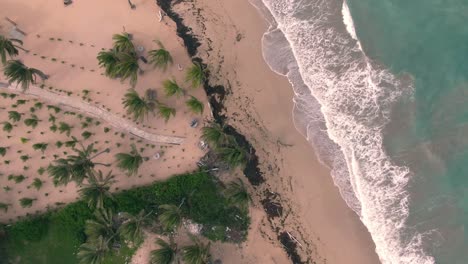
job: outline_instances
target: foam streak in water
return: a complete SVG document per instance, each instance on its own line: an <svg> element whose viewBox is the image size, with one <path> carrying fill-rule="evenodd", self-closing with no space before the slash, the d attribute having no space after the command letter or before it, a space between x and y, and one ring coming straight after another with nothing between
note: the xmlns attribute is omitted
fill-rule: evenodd
<svg viewBox="0 0 468 264"><path fill-rule="evenodd" d="M333 167L333 177L348 204L358 213L369 230L376 245L376 249L383 263L401 263L424 264L434 263L434 259L426 255L421 245L424 236L406 227L409 201L406 189L411 173L407 168L396 166L390 159L383 149L382 129L388 122L391 106L402 94L408 88L387 70L368 59L363 53L354 28L348 7L340 1L322 0L263 0L264 4L269 12L268 17L271 24L270 30L264 37L264 55L273 70L287 76L295 89L295 116L296 126L316 146L324 161ZM333 143L326 145L317 145L324 136L324 130ZM269 52L273 47L281 51L281 55ZM281 40L281 33L287 44L274 40ZM320 108L321 114L317 113Z"/></svg>

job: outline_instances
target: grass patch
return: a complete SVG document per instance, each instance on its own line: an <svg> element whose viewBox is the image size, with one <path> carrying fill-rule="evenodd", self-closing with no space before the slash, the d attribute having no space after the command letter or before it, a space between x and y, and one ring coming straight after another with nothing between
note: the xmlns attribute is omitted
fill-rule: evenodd
<svg viewBox="0 0 468 264"><path fill-rule="evenodd" d="M166 182L159 182L148 186L125 191L115 194L114 212L128 212L135 215L142 209L154 213L153 218L157 222L158 206L164 204L171 204L180 205L183 200L181 207L183 216L203 225L202 234L213 240L232 241L241 241L246 239L248 226L250 221L246 211L241 210L229 203L228 199L223 196L221 187L211 175L201 172L172 177ZM24 263L62 263L73 264L78 263L75 253L78 247L87 239L84 232L85 220L93 218L93 213L84 201L79 201L68 205L61 209L50 211L45 214L22 220L11 225L3 227L6 234L6 239L0 239L0 248L5 248L6 260L13 260L20 256ZM118 253L115 253L107 258L104 263L124 264L126 258L134 253L135 249L130 249L123 246ZM232 230L226 232L227 227Z"/></svg>

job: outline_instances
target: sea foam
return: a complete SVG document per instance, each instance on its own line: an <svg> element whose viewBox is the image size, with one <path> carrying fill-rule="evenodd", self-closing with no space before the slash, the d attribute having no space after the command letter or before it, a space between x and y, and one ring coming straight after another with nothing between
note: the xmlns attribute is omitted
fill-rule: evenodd
<svg viewBox="0 0 468 264"><path fill-rule="evenodd" d="M366 57L359 42L348 6L340 1L320 0L263 0L263 6L258 2L252 2L267 18L271 25L263 39L265 60L275 72L287 76L295 91L294 119L297 128L315 147L323 162L332 168L332 175L335 182L348 205L359 214L362 221L368 228L376 245L376 250L383 263L402 263L427 264L434 263L434 259L426 254L422 247L424 236L405 226L408 217L409 197L406 188L409 180L412 175L408 168L395 165L384 151L382 130L388 122L392 105L409 88L386 69Z"/></svg>

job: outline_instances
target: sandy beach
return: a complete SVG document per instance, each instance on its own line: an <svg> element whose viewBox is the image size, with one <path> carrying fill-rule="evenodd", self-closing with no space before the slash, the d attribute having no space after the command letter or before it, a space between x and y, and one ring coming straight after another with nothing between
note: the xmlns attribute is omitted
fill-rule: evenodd
<svg viewBox="0 0 468 264"><path fill-rule="evenodd" d="M17 24L18 29L27 33L22 40L28 53L21 52L18 58L28 65L42 70L50 77L23 93L13 86L9 86L4 76L0 75L0 93L17 94L15 98L6 97L0 99L0 122L7 121L11 105L16 104L16 111L23 113L21 121L17 122L13 132L0 134L2 146L8 148L9 163L2 160L0 201L11 205L7 212L0 211L0 221L5 223L78 200L78 186L72 184L56 188L47 174L37 174L39 168L44 168L65 151L56 145L57 141L65 142L73 136L81 138L85 130L93 134L91 138L82 140L87 144L94 143L97 149L111 148L111 152L99 157L100 162L113 164L105 171L114 170L117 181L112 190L117 191L144 185L196 169L196 162L206 153L198 147L202 125L211 118L207 98L202 88L190 89L184 82L184 69L192 63L181 38L176 35L176 24L167 16L159 23L159 8L150 0L135 0L136 9L132 11L126 1L78 1L67 7L54 1L32 0L25 3L12 0L0 0L0 34L10 35L13 25L5 17ZM295 128L292 120L293 92L287 79L272 72L262 57L261 38L269 25L247 0L196 0L192 1L177 1L172 10L183 18L183 23L191 28L201 44L196 55L206 63L211 74L210 85L224 85L227 91L224 103L228 124L234 127L247 138L256 150L265 183L255 187L249 186L254 202L250 209L251 225L247 241L241 244L213 243L212 255L224 263L301 263L294 257L299 257L303 263L340 263L374 264L379 263L371 237L357 215L347 207L333 183L328 170L317 159L311 146ZM136 91L143 95L148 88L156 89L158 100L177 109L177 115L167 122L156 116L150 115L147 121L137 122L131 120L122 105L122 99L130 84L105 77L96 60L97 53L112 46L112 35L126 31L133 35L136 46L141 47L141 55L156 47L155 39L161 41L174 57L174 64L164 72L153 69L150 65L141 64L144 72L139 78ZM160 84L167 78L174 78L191 94L206 104L204 115L196 115L188 111L183 98L165 97ZM147 159L136 176L129 177L119 171L112 156L118 152L128 152L131 148L134 143ZM148 234L147 238L131 262L135 264L148 263L149 252L155 248L155 234ZM75 127L69 135L49 131L51 114ZM286 234L296 245L297 256L287 254L280 236ZM23 120L35 114L40 121L34 130L24 124ZM17 201L24 197L37 199L30 208L22 208ZM43 153L32 150L32 143L46 142L50 145ZM220 176L222 180L230 181L241 176L240 170ZM273 215L265 204L267 198L280 206ZM15 184L7 175L26 175L23 181ZM31 187L35 177L44 182L40 190ZM47 104L61 106L60 114L46 108ZM195 118L201 123L197 128L191 128L189 124ZM92 118L88 125L81 124L86 117ZM39 101L43 107L31 110ZM20 159L25 155L30 155L27 162ZM153 158L156 153L162 154L160 159Z"/></svg>
<svg viewBox="0 0 468 264"><path fill-rule="evenodd" d="M269 220L272 228L288 231L302 243L298 248L304 260L317 263L380 263L375 251L375 246L367 230L353 211L347 207L333 183L328 169L318 161L311 146L295 128L292 120L293 98L292 89L287 79L272 72L264 61L261 49L261 37L268 27L266 22L247 0L232 1L197 0L190 4L179 4L173 9L182 14L186 24L191 26L202 43L199 55L212 67L211 71L216 73L213 82L227 86L231 93L226 100L228 122L240 130L253 144L257 151L267 184L255 190L261 200L267 191L279 194L277 199L284 206L282 218Z"/></svg>

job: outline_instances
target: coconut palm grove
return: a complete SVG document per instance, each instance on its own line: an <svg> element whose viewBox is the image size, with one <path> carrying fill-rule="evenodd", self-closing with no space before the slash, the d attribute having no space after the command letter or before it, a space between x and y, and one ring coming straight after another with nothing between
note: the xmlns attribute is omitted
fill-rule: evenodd
<svg viewBox="0 0 468 264"><path fill-rule="evenodd" d="M189 264L221 263L211 253L212 243L240 243L246 239L250 221L248 185L235 175L244 167L249 158L249 150L239 144L234 136L230 135L224 125L212 120L201 88L208 83L209 66L195 60L183 68L164 43L164 39L151 39L153 49L141 53L141 41L130 31L111 35L112 46L102 48L94 54L94 62L98 67L89 69L62 58L41 55L27 39L32 38L57 45L96 46L55 37L33 36L22 39L10 38L4 31L0 37L0 52L4 84L0 78L1 122L2 129L0 151L2 168L0 184L2 195L15 198L0 200L0 215L4 214L0 228L0 263L78 263L83 264L128 263L143 244L150 243L154 249L150 251L148 264L184 263ZM57 65L67 69L86 71L110 82L128 87L109 96L121 95L119 104L106 105L98 86L93 89L69 90L53 86L57 74L39 66L47 63ZM140 79L150 75L165 76L155 88L141 88ZM172 175L159 178L158 174L161 169ZM178 136L177 126L185 128L184 136ZM183 162L193 164L190 170L183 170ZM29 63L29 56L42 63ZM180 126L177 117L186 120ZM149 237L155 237L154 241L146 242ZM190 153L189 147L195 150L197 154Z"/></svg>

